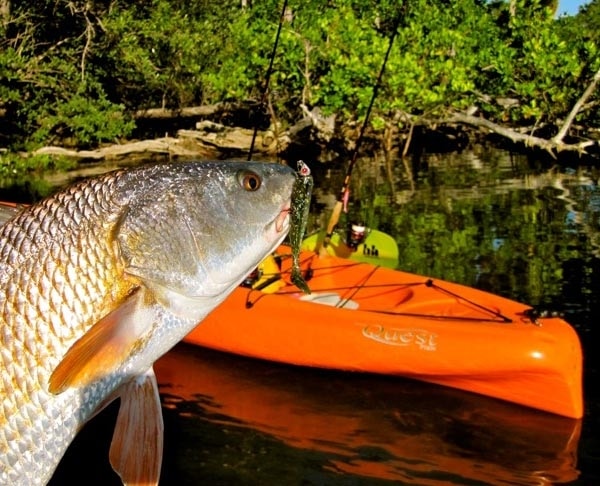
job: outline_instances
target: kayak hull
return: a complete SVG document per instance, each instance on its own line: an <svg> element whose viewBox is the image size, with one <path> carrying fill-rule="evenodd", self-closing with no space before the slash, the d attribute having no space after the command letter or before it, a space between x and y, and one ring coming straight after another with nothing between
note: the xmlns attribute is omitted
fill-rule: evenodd
<svg viewBox="0 0 600 486"><path fill-rule="evenodd" d="M319 257L309 251L301 254L302 267L312 293L305 296L289 283L290 258L281 258L280 279L266 291L240 287L184 339L189 343L250 357L304 366L403 376L494 397L563 416L579 418L583 415L582 384L582 354L579 339L573 328L561 318L535 318L529 314L530 307L505 298L464 286L332 256ZM289 248L282 246L279 250L280 256L289 253Z"/></svg>

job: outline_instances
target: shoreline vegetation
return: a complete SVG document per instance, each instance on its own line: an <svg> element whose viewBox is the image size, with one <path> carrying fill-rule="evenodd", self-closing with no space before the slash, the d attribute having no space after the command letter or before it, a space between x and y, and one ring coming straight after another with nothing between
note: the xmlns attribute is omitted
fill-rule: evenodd
<svg viewBox="0 0 600 486"><path fill-rule="evenodd" d="M575 16L556 18L557 1L525 0L483 2L476 0L435 1L353 0L290 2L283 12L280 0L197 2L191 6L178 0L100 1L68 0L0 1L0 129L0 178L5 186L11 175L60 167L63 159L78 162L109 160L147 154L175 157L242 157L247 154L256 128L255 154L262 157L305 158L330 153L343 157L351 152L364 119L390 35L395 32L394 42L365 135L364 151L383 150L386 157L403 157L419 151L452 151L485 140L519 151L534 151L557 160L577 158L595 163L600 156L600 0L593 0ZM270 72L268 91L265 78L278 25L282 33Z"/></svg>
<svg viewBox="0 0 600 486"><path fill-rule="evenodd" d="M44 146L33 151L31 155L50 155L67 157L80 160L110 160L137 154L147 153L165 155L173 157L208 156L220 158L228 156L245 156L251 145L255 130L236 126L229 126L209 120L216 114L227 114L229 109L236 109L232 102L219 105L188 107L177 110L157 108L142 111L136 114L135 119L149 121L156 120L155 125L172 122L183 125L190 124L190 119L200 118L193 129L177 128L175 135L143 140L131 140L87 150L57 146ZM430 120L413 123L408 134L402 132L396 127L391 127L382 134L370 132L371 145L380 148L387 144L388 149L397 155L401 151L404 156L410 152L410 145L415 127L429 129L446 139L446 150L464 148L466 137L469 144L496 135L496 143L513 145L515 149L525 151L535 149L545 151L554 159L562 153L572 153L582 156L600 154L600 139L586 138L563 141L570 130L583 131L581 126L573 126L574 119L593 89L587 89L555 136L548 139L534 135L535 127L510 128L464 112L453 113L446 119ZM325 152L342 146L347 153L351 150L355 141L352 137L358 131L353 127L346 127L336 136L335 116L323 117L318 109L309 110L303 105L304 117L285 130L277 130L273 126L256 132L255 152L260 155L274 157L283 155L293 146L301 147L316 143ZM600 76L599 70L590 85L594 89ZM433 123L436 127L431 129Z"/></svg>

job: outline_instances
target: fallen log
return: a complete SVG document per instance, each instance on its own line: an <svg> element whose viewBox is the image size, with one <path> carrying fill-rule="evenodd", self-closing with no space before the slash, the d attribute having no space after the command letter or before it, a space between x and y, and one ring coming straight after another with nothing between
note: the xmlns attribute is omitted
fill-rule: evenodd
<svg viewBox="0 0 600 486"><path fill-rule="evenodd" d="M238 110L243 110L248 111L257 103L243 102L236 103L222 102L214 104L198 106L175 108L177 109L163 108L151 108L134 111L133 116L136 119L164 119L196 118L209 117L234 112Z"/></svg>
<svg viewBox="0 0 600 486"><path fill-rule="evenodd" d="M172 157L201 157L205 158L226 157L239 157L247 154L251 145L253 134L253 130L238 127L229 127L207 120L197 122L195 130L182 129L177 131L176 137L166 137L150 140L135 141L105 146L92 150L81 150L52 146L43 147L34 151L32 155L51 155L83 160L97 161L118 159L135 155L151 154L166 155ZM319 141L319 127L314 128L314 120L309 117L305 117L297 123L286 130L278 133L272 130L258 131L255 143L255 152L261 155L275 157L282 153L292 142L302 143L306 138L306 131L313 129L316 134L315 139ZM331 134L328 130L322 138L330 140Z"/></svg>
<svg viewBox="0 0 600 486"><path fill-rule="evenodd" d="M32 155L51 155L84 160L102 160L117 159L129 156L133 154L162 154L172 156L206 156L211 155L201 146L195 147L191 147L186 141L169 137L152 140L136 141L120 144L116 144L102 147L92 150L81 150L71 149L55 146L49 146L43 147L34 151Z"/></svg>
<svg viewBox="0 0 600 486"><path fill-rule="evenodd" d="M211 122L204 121L197 124L196 130L179 130L177 133L178 138L184 140L189 140L196 144L204 147L208 150L229 154L238 152L241 154L247 153L252 142L253 134L253 130L241 128L231 128ZM286 148L289 144L291 139L287 131L282 133L278 136L271 130L258 131L255 142L255 151L264 155L275 156Z"/></svg>
<svg viewBox="0 0 600 486"><path fill-rule="evenodd" d="M576 152L583 155L587 155L586 149L594 146L598 146L598 141L592 140L587 140L575 143L565 143L560 139L554 138L549 140L531 135L525 134L500 125L483 118L463 113L454 113L448 118L440 121L443 123L457 123L466 124L498 134L510 140L514 143L521 143L527 147L538 148L547 151L551 156L555 157L558 152Z"/></svg>
<svg viewBox="0 0 600 486"><path fill-rule="evenodd" d="M211 158L227 156L242 156L248 152L252 137L252 131L247 129L223 127L223 131L187 130L179 130L176 137L167 137L151 140L136 141L100 147L93 150L80 150L54 146L47 146L35 150L31 155L46 155L57 156L75 159L95 161L120 159L134 155L153 154L174 157L194 157ZM270 130L257 134L256 152L262 155L277 156L290 142L290 137L286 131L277 138Z"/></svg>

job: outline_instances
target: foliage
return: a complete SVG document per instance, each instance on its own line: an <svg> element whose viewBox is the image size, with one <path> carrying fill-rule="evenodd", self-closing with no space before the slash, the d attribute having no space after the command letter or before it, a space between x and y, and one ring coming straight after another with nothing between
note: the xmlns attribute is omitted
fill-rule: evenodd
<svg viewBox="0 0 600 486"><path fill-rule="evenodd" d="M388 97L390 110L399 109L409 114L424 115L439 114L450 109L463 109L472 103L478 91L488 91L483 85L488 78L482 79L481 73L501 58L496 41L498 33L491 16L474 1L451 2L447 4L423 1L410 3L409 17L404 28L400 30L398 38L398 54L391 60L387 84L390 93Z"/></svg>
<svg viewBox="0 0 600 486"><path fill-rule="evenodd" d="M578 77L573 77L570 81L574 89L581 90L581 86L587 84L600 68L600 52L599 48L600 42L600 0L594 0L581 8L579 15L572 17L566 16L559 19L556 25L561 37L566 40L573 53L578 56L581 67ZM594 103L590 103L587 108L579 117L580 121L596 127L600 121L600 111L594 107ZM597 106L598 94L595 98Z"/></svg>
<svg viewBox="0 0 600 486"><path fill-rule="evenodd" d="M12 148L34 147L44 143L66 142L78 146L88 146L129 134L133 125L120 114L123 106L106 98L103 87L87 70L87 51L94 27L84 3L55 2L45 1L29 5L27 1L12 6L11 21L4 24L5 38L0 56L0 82L1 106L10 122Z"/></svg>
<svg viewBox="0 0 600 486"><path fill-rule="evenodd" d="M0 187L5 188L16 187L21 188L25 187L28 188L29 195L26 202L30 202L30 199L36 199L47 195L56 190L56 187L42 177L43 172L52 171L63 171L74 168L73 162L63 158L44 155L23 156L15 153L0 153Z"/></svg>
<svg viewBox="0 0 600 486"><path fill-rule="evenodd" d="M538 6L540 2L520 1L517 4L517 15L510 17L504 42L510 48L507 53L510 60L503 65L505 69L500 72L503 81L500 85L499 96L506 95L515 97L519 101L519 105L510 111L510 117L513 121L521 123L552 123L568 112L583 90L573 81L580 77L582 66L582 60L569 41L561 36L556 28L552 10L545 8L531 8L531 4Z"/></svg>
<svg viewBox="0 0 600 486"><path fill-rule="evenodd" d="M475 106L486 119L516 126L556 126L567 114L600 66L598 47L600 0L593 0L576 17L554 18L555 2L517 0L513 2L472 0L434 1L312 0L290 1L270 79L269 99L279 119L290 124L301 116L300 105L319 106L325 113L336 113L342 123L358 122L365 116L392 32L397 33L371 120L376 129L393 122L402 126L417 119L434 122L449 112ZM229 100L261 99L282 7L280 0L265 0L244 8L239 1L212 2L205 0L192 3L175 0L95 0L25 0L9 3L11 9L0 24L0 111L2 118L0 141L13 150L57 142L85 148L132 134L133 116L137 110L152 107L176 108ZM599 120L597 103L589 103L578 121L594 125Z"/></svg>

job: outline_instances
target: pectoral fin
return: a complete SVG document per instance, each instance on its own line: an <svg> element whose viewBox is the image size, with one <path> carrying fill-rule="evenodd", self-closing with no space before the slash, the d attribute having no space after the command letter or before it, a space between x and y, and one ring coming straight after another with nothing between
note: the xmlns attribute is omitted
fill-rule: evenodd
<svg viewBox="0 0 600 486"><path fill-rule="evenodd" d="M145 374L136 378L124 385L119 412L110 450L110 461L113 468L119 475L125 485L157 485L160 476L163 446L163 421L160 400L156 378L152 369Z"/></svg>
<svg viewBox="0 0 600 486"><path fill-rule="evenodd" d="M135 291L116 309L100 320L69 349L50 377L49 384L49 392L59 394L68 388L87 385L117 369L131 353L133 349L141 343L141 339L153 324L153 314L146 301L144 288L140 288Z"/></svg>

